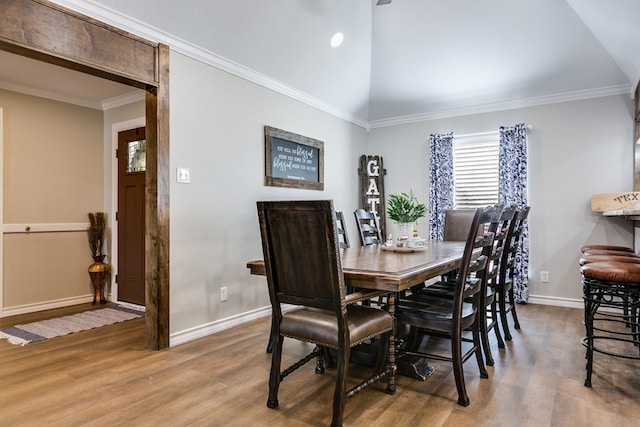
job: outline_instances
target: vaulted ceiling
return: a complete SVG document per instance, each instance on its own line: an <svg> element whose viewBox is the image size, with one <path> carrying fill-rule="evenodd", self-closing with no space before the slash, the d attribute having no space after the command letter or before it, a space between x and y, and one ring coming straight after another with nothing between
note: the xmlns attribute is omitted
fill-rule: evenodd
<svg viewBox="0 0 640 427"><path fill-rule="evenodd" d="M630 93L640 78L640 0L394 0L385 6L375 6L375 0L193 0L185 3L168 0L56 0L62 5L78 10L147 38L167 43L176 51L202 59L224 63L238 73L255 80L266 81L357 121L376 125L408 118L427 118L619 93ZM107 99L127 93L131 89L109 82L73 77L72 83L65 82L69 72L4 53L0 54L0 88L38 88L42 91L61 92L58 97L68 96L73 102L99 105ZM344 33L344 43L336 49L329 46L330 37L338 30Z"/></svg>

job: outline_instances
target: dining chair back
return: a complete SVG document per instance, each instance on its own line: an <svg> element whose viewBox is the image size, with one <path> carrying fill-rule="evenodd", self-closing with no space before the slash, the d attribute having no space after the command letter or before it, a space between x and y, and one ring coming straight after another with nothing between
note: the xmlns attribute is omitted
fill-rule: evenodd
<svg viewBox="0 0 640 427"><path fill-rule="evenodd" d="M475 209L448 209L445 213L443 236L443 241L465 241L467 237L469 229L472 223L475 213ZM443 281L453 279L454 281L457 275L457 271L451 271L442 276Z"/></svg>
<svg viewBox="0 0 640 427"><path fill-rule="evenodd" d="M339 241L339 247L342 249L349 248L350 244L345 221L344 214L342 211L336 211L336 222L337 230Z"/></svg>
<svg viewBox="0 0 640 427"><path fill-rule="evenodd" d="M489 332L493 330L496 338L498 347L503 349L505 345L500 331L497 304L496 283L499 273L502 256L506 247L508 232L517 210L517 205L510 205L503 209L498 221L489 225L489 229L495 233L494 240L493 249L490 254L489 263L484 273L485 288L484 301L486 309L484 313L481 313L482 320L480 325L481 335L486 364L492 366L494 365L489 339Z"/></svg>
<svg viewBox="0 0 640 427"><path fill-rule="evenodd" d="M448 361L452 363L458 395L458 404L466 407L469 403L464 380L463 365L470 357L475 356L481 378L489 378L483 359L479 325L480 321L479 312L484 311L484 304L481 297L483 290L482 271L488 266L495 236L494 231L490 231L490 224L498 222L503 206L492 206L485 208L477 208L467 233L463 256L457 269L458 273L450 295L432 295L420 292L400 298L396 310L396 318L399 324L409 325L412 332L405 354L426 357L427 359ZM450 339L449 352L443 353L433 346L440 338ZM463 338L463 330L472 330L472 339ZM429 340L419 340L423 336L428 336ZM464 349L462 343L467 343Z"/></svg>
<svg viewBox="0 0 640 427"><path fill-rule="evenodd" d="M321 348L335 349L336 359L336 381L333 400L332 426L341 426L345 400L386 375L388 388L392 389L394 381L392 363L393 350L380 352L389 355L388 364L347 392L346 388L349 362L350 348L380 335L388 347L389 335L393 329L393 319L386 310L355 304L348 304L345 300L345 283L341 264L335 215L332 200L307 201L260 201L257 205L266 274L272 308L272 340L273 346L267 406L273 408L278 407L278 392L281 381L288 375L315 357L318 358L316 372L323 373L324 368L321 356ZM281 370L284 337L295 339L316 345L312 352L285 370ZM285 304L299 307L293 310L282 310Z"/></svg>
<svg viewBox="0 0 640 427"><path fill-rule="evenodd" d="M496 294L498 309L504 335L506 340L510 341L512 338L508 324L507 313L511 312L515 329L520 329L520 324L517 315L513 286L516 262L520 254L521 240L525 225L527 219L530 211L530 206L526 206L518 209L508 230L500 263L500 267L497 278L493 283Z"/></svg>
<svg viewBox="0 0 640 427"><path fill-rule="evenodd" d="M503 210L502 202L487 208L492 211L492 220L482 228L478 230L478 235L482 235L485 227L494 234L494 243L492 248L487 246L484 250L484 254L489 260L486 266L470 266L470 272L473 277L481 280L482 293L479 301L486 307L486 311L479 311L479 326L483 351L485 356L485 363L490 366L494 366L494 362L489 341L489 332L493 329L500 349L505 346L499 329L495 291L491 285L498 273L504 240L506 236L509 224L515 213L515 206ZM445 212L444 241L450 240L457 241L467 239L462 230L466 229L467 234L475 213L474 209L452 209ZM455 281L458 276L458 271L452 271L442 276L441 282L422 288L419 292L430 295L452 297Z"/></svg>
<svg viewBox="0 0 640 427"><path fill-rule="evenodd" d="M375 213L359 208L354 213L359 234L361 246L364 246L383 243L378 219Z"/></svg>
<svg viewBox="0 0 640 427"><path fill-rule="evenodd" d="M465 241L470 227L472 223L475 213L475 209L450 209L445 211L443 238L444 241Z"/></svg>

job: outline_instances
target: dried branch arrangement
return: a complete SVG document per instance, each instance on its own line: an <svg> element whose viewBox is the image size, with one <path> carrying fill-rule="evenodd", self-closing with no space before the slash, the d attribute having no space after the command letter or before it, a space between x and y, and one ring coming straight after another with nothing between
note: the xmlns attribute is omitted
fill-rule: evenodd
<svg viewBox="0 0 640 427"><path fill-rule="evenodd" d="M102 255L102 249L105 233L106 224L104 212L97 212L95 213L89 213L90 226L87 230L88 234L88 240L92 256L98 256Z"/></svg>

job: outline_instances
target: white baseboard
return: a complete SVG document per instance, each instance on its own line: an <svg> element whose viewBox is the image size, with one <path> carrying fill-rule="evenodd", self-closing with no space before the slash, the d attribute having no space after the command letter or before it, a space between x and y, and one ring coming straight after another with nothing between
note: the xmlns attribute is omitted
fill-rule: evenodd
<svg viewBox="0 0 640 427"><path fill-rule="evenodd" d="M238 326L247 323L267 317L271 316L272 311L271 306L267 306L261 308L199 326L183 331L170 334L170 347L181 344ZM286 312L295 309L297 306L288 305L284 305L281 311Z"/></svg>
<svg viewBox="0 0 640 427"><path fill-rule="evenodd" d="M213 334L237 326L260 319L270 316L272 311L270 306L265 307L223 319L205 324L169 335L170 339L169 346L171 347Z"/></svg>
<svg viewBox="0 0 640 427"><path fill-rule="evenodd" d="M92 302L93 300L93 294L84 296L80 296L49 301L4 308L0 308L0 317L7 317L15 315L24 314L47 310Z"/></svg>
<svg viewBox="0 0 640 427"><path fill-rule="evenodd" d="M237 326L253 321L267 317L271 315L271 306L265 307L227 318L175 333L170 335L170 347L185 343L200 338ZM533 304L547 305L571 308L583 309L584 305L583 301L574 299L543 296L530 295L528 303Z"/></svg>
<svg viewBox="0 0 640 427"><path fill-rule="evenodd" d="M175 333L170 335L170 347L181 344L238 326L247 323L267 317L271 315L271 307L267 306L258 309L205 324L189 329ZM4 308L0 314L0 317L5 317L64 307L91 302L93 299L93 295L83 296L20 306ZM529 304L536 304L556 306L571 308L584 309L584 304L582 300L534 295L530 295L529 300Z"/></svg>
<svg viewBox="0 0 640 427"><path fill-rule="evenodd" d="M584 303L582 299L561 298L557 297L553 297L537 295L530 295L528 303L535 304L556 306L570 308L584 309Z"/></svg>

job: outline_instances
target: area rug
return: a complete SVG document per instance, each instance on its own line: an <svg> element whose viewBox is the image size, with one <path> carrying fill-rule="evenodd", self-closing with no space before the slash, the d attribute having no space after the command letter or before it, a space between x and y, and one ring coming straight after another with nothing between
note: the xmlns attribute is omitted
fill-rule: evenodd
<svg viewBox="0 0 640 427"><path fill-rule="evenodd" d="M144 307L131 305L117 305L117 306L94 310L91 310L72 315L5 328L0 331L0 339L7 339L11 345L23 345L86 330L121 322L144 316Z"/></svg>

